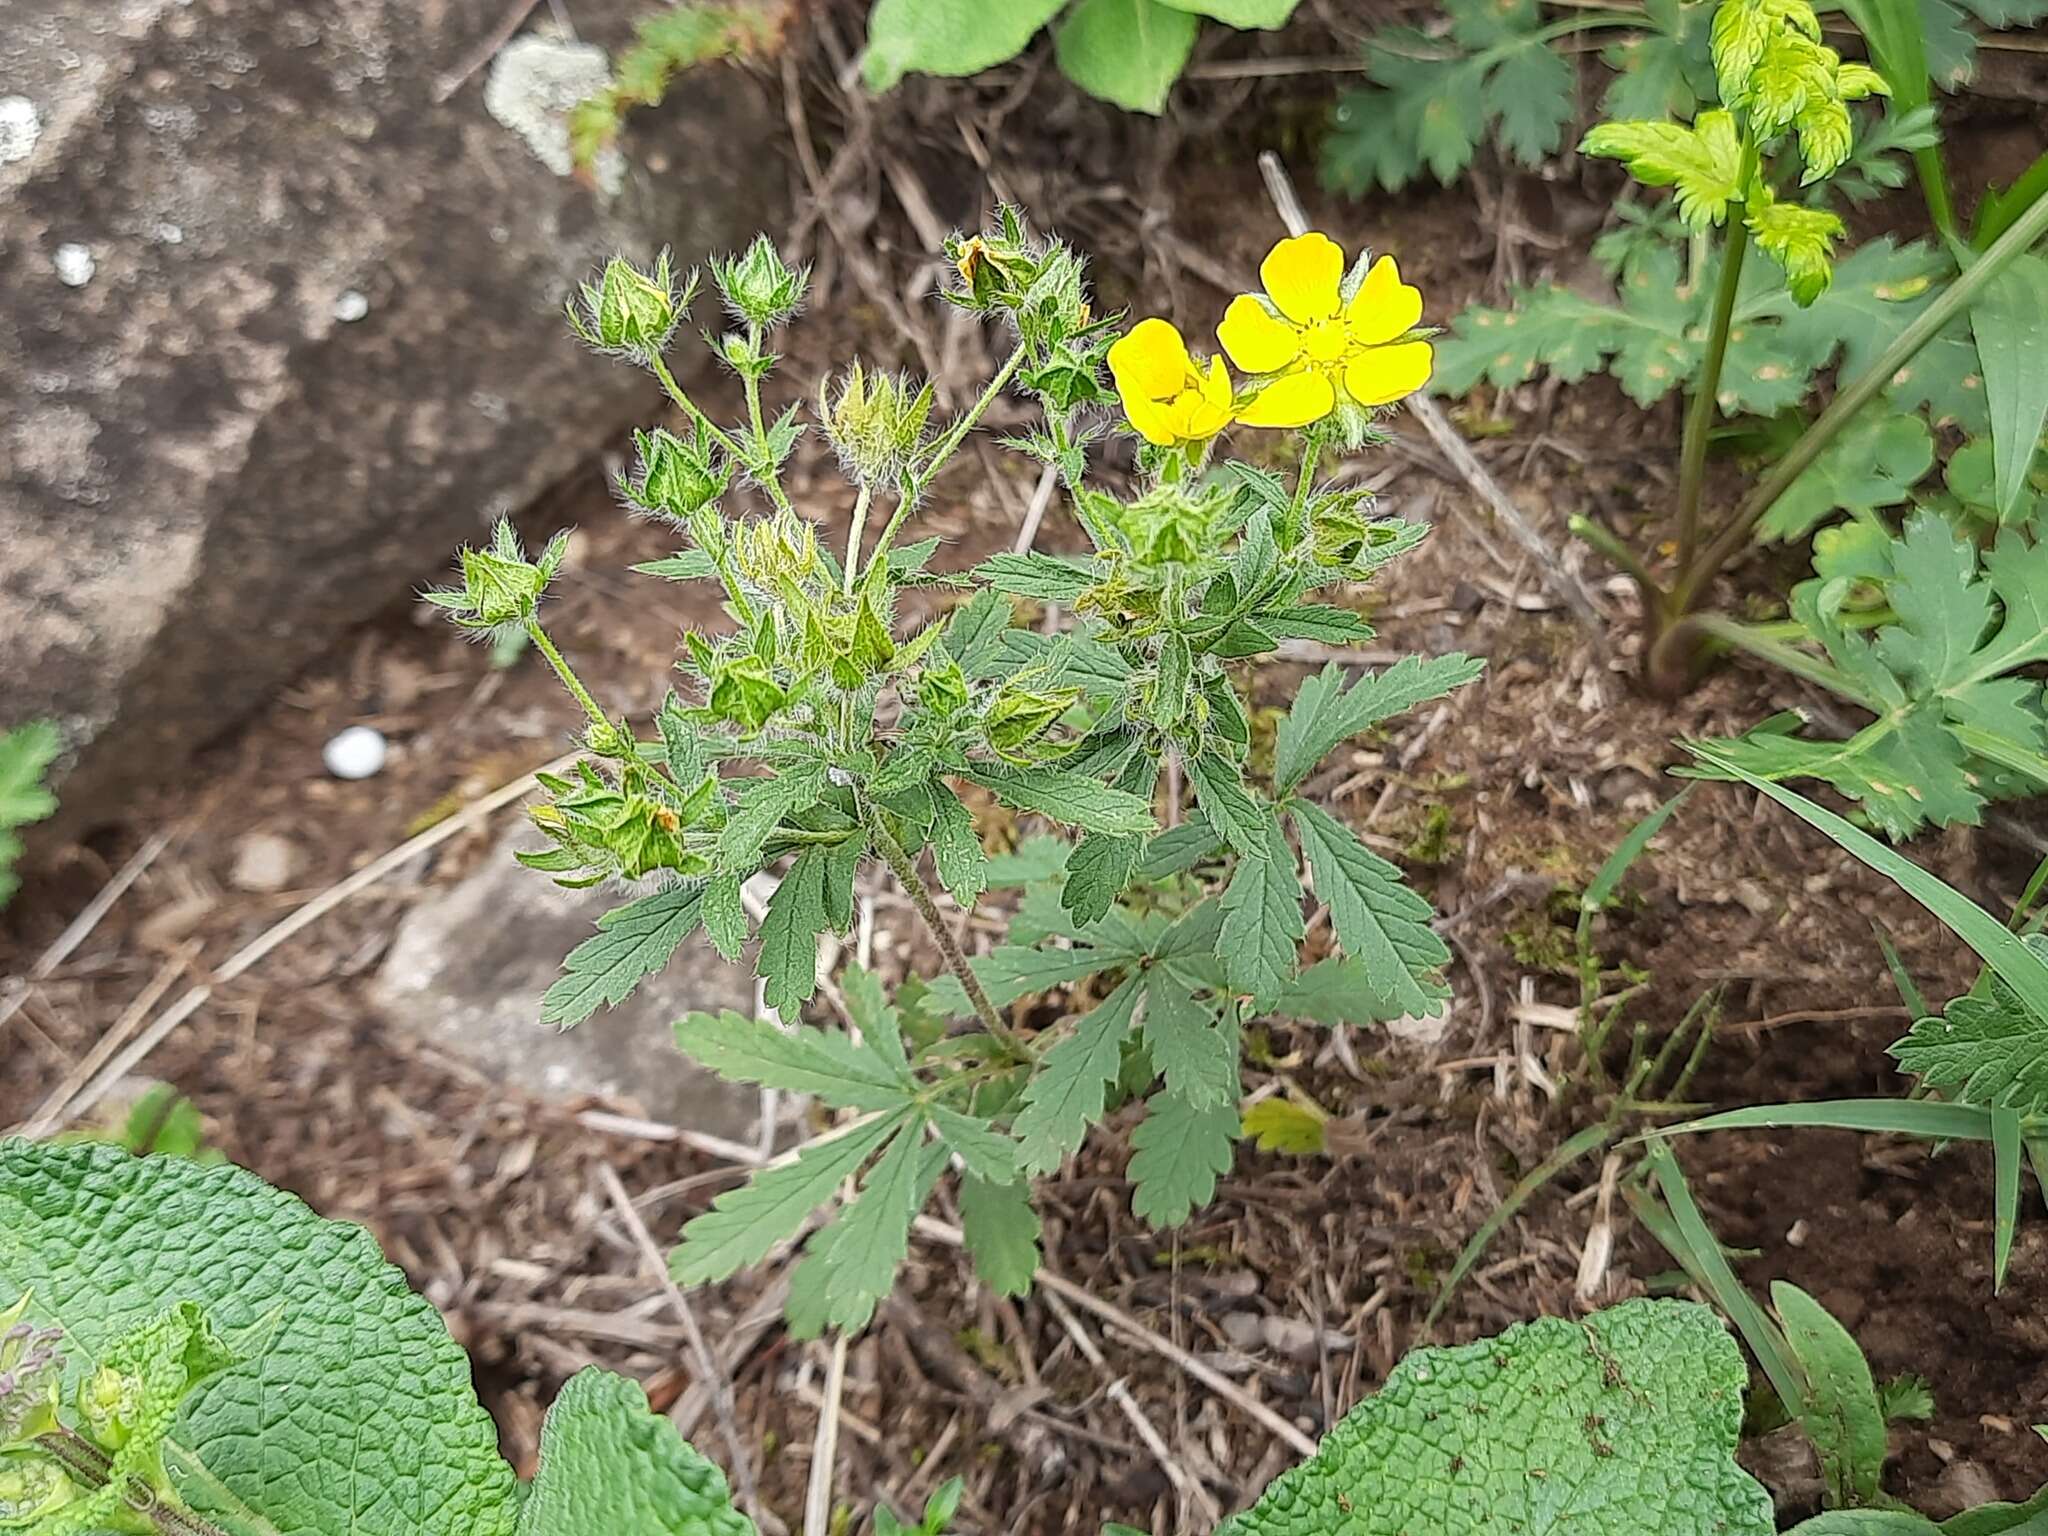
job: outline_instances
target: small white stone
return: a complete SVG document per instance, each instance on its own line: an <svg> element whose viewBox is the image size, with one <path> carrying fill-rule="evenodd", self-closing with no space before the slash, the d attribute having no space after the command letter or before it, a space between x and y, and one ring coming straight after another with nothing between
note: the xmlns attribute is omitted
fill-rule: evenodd
<svg viewBox="0 0 2048 1536"><path fill-rule="evenodd" d="M287 888L298 864L298 850L292 842L273 832L257 831L246 834L237 843L229 880L235 888L248 892L273 893Z"/></svg>
<svg viewBox="0 0 2048 1536"><path fill-rule="evenodd" d="M343 292L336 298L333 308L334 319L343 323L351 323L361 320L368 314L370 306L366 297L358 291L351 289Z"/></svg>
<svg viewBox="0 0 2048 1536"><path fill-rule="evenodd" d="M26 160L33 152L40 137L42 126L39 112L32 101L21 95L0 96L0 165Z"/></svg>
<svg viewBox="0 0 2048 1536"><path fill-rule="evenodd" d="M153 230L154 238L160 243L170 245L182 244L185 236L181 226L175 223L164 221L156 224Z"/></svg>
<svg viewBox="0 0 2048 1536"><path fill-rule="evenodd" d="M76 242L61 244L53 254L52 263L58 279L69 287L80 288L90 283L96 273L96 261L88 246Z"/></svg>
<svg viewBox="0 0 2048 1536"><path fill-rule="evenodd" d="M331 739L323 748L323 761L330 775L345 780L361 780L376 775L386 763L387 743L383 735L372 728L358 725L347 728Z"/></svg>

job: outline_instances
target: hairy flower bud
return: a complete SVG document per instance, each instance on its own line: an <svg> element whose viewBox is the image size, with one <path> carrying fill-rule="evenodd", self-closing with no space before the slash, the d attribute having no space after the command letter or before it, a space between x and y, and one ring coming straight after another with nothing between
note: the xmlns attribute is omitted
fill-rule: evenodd
<svg viewBox="0 0 2048 1536"><path fill-rule="evenodd" d="M621 476L618 490L633 507L689 528L693 514L719 499L728 487L730 467L714 463L712 457L699 443L693 431L682 437L659 427L651 432L634 431L637 463L631 477Z"/></svg>
<svg viewBox="0 0 2048 1536"><path fill-rule="evenodd" d="M578 297L567 306L569 325L582 340L599 350L642 358L660 355L689 307L692 289L688 284L678 292L670 256L666 249L659 254L653 272L644 272L622 257L613 257L605 266L598 282L581 284Z"/></svg>
<svg viewBox="0 0 2048 1536"><path fill-rule="evenodd" d="M1028 686L1029 678L1018 678L1004 685L991 701L983 717L983 730L991 748L1007 760L1021 763L1030 760L1025 749L1041 739L1078 700L1082 691L1076 688L1039 689Z"/></svg>
<svg viewBox="0 0 2048 1536"><path fill-rule="evenodd" d="M764 589L777 590L787 583L802 584L820 570L815 527L789 513L778 513L772 517L739 526L734 535L734 553L740 571L747 580Z"/></svg>
<svg viewBox="0 0 2048 1536"><path fill-rule="evenodd" d="M941 663L926 666L920 673L917 683L918 697L924 708L941 717L948 716L965 707L969 700L969 684L957 661L947 656Z"/></svg>
<svg viewBox="0 0 2048 1536"><path fill-rule="evenodd" d="M521 624L533 617L548 585L559 572L567 553L567 533L556 534L535 560L529 561L508 520L501 519L494 528L491 546L484 551L464 547L457 553L462 583L460 589L431 589L421 594L426 602L448 611L453 622L466 629L487 632Z"/></svg>
<svg viewBox="0 0 2048 1536"><path fill-rule="evenodd" d="M785 264L772 241L760 234L740 256L712 263L713 278L730 312L742 322L767 330L788 321L800 306L809 281L809 268L792 269Z"/></svg>
<svg viewBox="0 0 2048 1536"><path fill-rule="evenodd" d="M860 484L878 488L891 484L914 463L923 446L924 433L935 395L929 381L915 390L905 376L866 372L856 361L842 378L836 401L830 398L827 386L821 386L818 407L824 430L848 475Z"/></svg>

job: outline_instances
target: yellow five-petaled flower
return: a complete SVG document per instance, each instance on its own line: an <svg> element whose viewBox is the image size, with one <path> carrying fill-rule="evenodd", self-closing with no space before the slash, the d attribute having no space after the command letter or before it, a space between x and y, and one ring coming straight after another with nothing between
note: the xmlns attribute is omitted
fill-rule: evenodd
<svg viewBox="0 0 2048 1536"><path fill-rule="evenodd" d="M1325 235L1312 232L1280 241L1260 265L1265 295L1240 294L1230 304L1216 335L1231 361L1245 373L1272 377L1236 415L1247 426L1300 427L1328 415L1338 403L1340 389L1361 407L1389 404L1415 391L1430 377L1434 351L1427 340L1403 339L1419 325L1422 309L1420 290L1402 282L1395 259L1384 255L1373 263L1348 303L1341 294L1346 263L1342 249Z"/></svg>
<svg viewBox="0 0 2048 1536"><path fill-rule="evenodd" d="M1199 445L1213 438L1232 422L1233 388L1223 358L1211 357L1205 368L1192 357L1178 329L1164 319L1150 318L1140 322L1110 347L1107 360L1130 424L1149 442L1167 447Z"/></svg>

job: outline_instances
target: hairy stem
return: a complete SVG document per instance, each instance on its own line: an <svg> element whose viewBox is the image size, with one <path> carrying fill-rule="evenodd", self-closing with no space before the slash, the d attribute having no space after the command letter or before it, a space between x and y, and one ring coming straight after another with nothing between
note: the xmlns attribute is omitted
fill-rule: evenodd
<svg viewBox="0 0 2048 1536"><path fill-rule="evenodd" d="M536 618L530 617L524 621L524 628L530 640L548 661L564 685L595 725L608 727L611 723L603 710L550 639Z"/></svg>
<svg viewBox="0 0 2048 1536"><path fill-rule="evenodd" d="M759 377L750 369L742 376L755 448L760 460L760 480L778 510L793 513L794 509L781 483L778 465L773 462L766 436ZM748 352L757 358L760 354L761 328L757 325L749 325Z"/></svg>
<svg viewBox="0 0 2048 1536"><path fill-rule="evenodd" d="M1746 224L1732 212L1710 321L1706 353L1684 425L1679 488L1678 569L1683 582L1698 548L1700 511L1708 445L1718 408L1717 399L1748 241ZM1746 183L1755 168L1755 149L1745 144L1739 185Z"/></svg>
<svg viewBox="0 0 2048 1536"><path fill-rule="evenodd" d="M1030 1047L999 1015L905 850L887 826L878 809L870 803L863 803L871 840L910 899L939 948L949 970L958 979L984 1029L1019 1061L1032 1060Z"/></svg>
<svg viewBox="0 0 2048 1536"><path fill-rule="evenodd" d="M853 512L843 564L843 595L850 597L854 589L863 533L870 505L872 493L870 486L864 482L860 486Z"/></svg>
<svg viewBox="0 0 2048 1536"><path fill-rule="evenodd" d="M1964 312L1977 293L2048 230L2048 196L2040 199L1908 325L1868 369L1842 390L1778 463L1756 485L1722 529L1682 574L1672 594L1672 611L1680 616L1688 612L1707 582L1745 542L1755 524L1864 406L1877 396L1907 362Z"/></svg>
<svg viewBox="0 0 2048 1536"><path fill-rule="evenodd" d="M698 431L707 437L734 461L744 465L747 459L738 443L728 434L716 426L682 389L662 357L653 353L646 361L672 402L689 417Z"/></svg>
<svg viewBox="0 0 2048 1536"><path fill-rule="evenodd" d="M115 1468L112 1458L94 1444L69 1429L60 1428L36 1437L34 1447L59 1463L74 1480L92 1489L104 1488L113 1480ZM131 1477L122 1491L124 1505L147 1519L162 1536L229 1536L218 1526L167 1501L144 1483Z"/></svg>

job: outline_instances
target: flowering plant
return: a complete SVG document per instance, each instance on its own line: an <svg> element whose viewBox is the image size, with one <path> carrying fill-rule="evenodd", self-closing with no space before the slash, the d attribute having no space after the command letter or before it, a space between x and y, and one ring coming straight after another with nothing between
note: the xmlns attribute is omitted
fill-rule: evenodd
<svg viewBox="0 0 2048 1536"><path fill-rule="evenodd" d="M1426 904L1303 785L1337 745L1478 674L1470 658L1410 659L1352 682L1334 662L1304 684L1266 753L1256 753L1243 662L1292 642L1351 647L1373 633L1354 610L1310 595L1363 582L1423 537L1421 526L1374 517L1369 493L1322 479L1325 453L1374 441L1374 414L1428 374L1419 295L1385 258L1351 268L1322 235L1283 241L1263 265L1267 295L1233 303L1218 339L1249 377L1235 385L1221 357L1197 362L1170 323L1094 314L1080 257L1004 212L989 231L948 242L956 281L941 297L1007 332L1007 354L974 404L937 426L932 387L853 365L820 392L813 418L764 408L770 336L799 310L808 282L764 240L711 272L730 325L711 347L743 387L746 420L717 426L679 384L664 358L696 285L617 260L583 292L571 319L585 341L651 370L680 414L677 425L644 433L622 496L687 535L683 550L642 570L720 585L726 628L683 635L682 684L657 710L651 741L603 709L544 631L539 610L559 549L529 560L506 529L488 551L463 553L461 587L427 595L465 627L523 629L586 711L585 758L532 813L554 846L524 861L566 883L623 882L637 893L570 956L542 1017L566 1028L625 996L700 926L729 959L754 946L767 1004L792 1020L820 989L819 937L852 926L858 872L874 859L910 894L946 969L890 998L856 967L829 990L843 1017L830 1027L696 1013L676 1026L682 1048L725 1077L810 1094L853 1118L719 1200L685 1229L674 1270L683 1282L716 1280L763 1256L855 1180L857 1192L810 1243L791 1292L798 1325L860 1327L889 1287L914 1214L955 1163L969 1244L991 1285L1020 1291L1037 1265L1028 1178L1057 1168L1115 1103L1146 1099L1130 1169L1140 1214L1171 1224L1210 1197L1236 1139L1240 1031L1258 1016L1354 1022L1437 1010L1446 958ZM996 401L1011 390L1036 403L1037 422L1006 445L1053 468L1089 553L1000 553L958 576L934 572L940 541L898 542L938 473ZM835 449L856 495L843 554L790 501L781 467L811 429ZM969 909L995 881L1033 880L1007 945L970 959L920 869L928 852L938 888ZM1105 365L1140 445L1138 486L1121 495L1088 477L1088 452L1104 432ZM1301 466L1291 479L1212 451L1232 424L1300 428ZM996 864L986 847L1018 813L1068 827L1074 839ZM1330 917L1334 953L1303 970L1302 860ZM917 628L900 621L900 594L927 585L964 589L950 615ZM764 871L780 875L753 930L742 887ZM1065 988L1066 1018L1015 1005ZM1066 622L1022 624L1020 600Z"/></svg>

